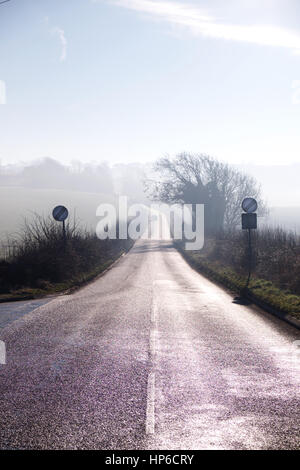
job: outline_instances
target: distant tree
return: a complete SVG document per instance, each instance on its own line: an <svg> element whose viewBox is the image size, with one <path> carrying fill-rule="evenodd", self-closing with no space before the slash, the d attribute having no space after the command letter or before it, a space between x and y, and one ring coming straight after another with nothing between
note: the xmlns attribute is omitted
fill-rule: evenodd
<svg viewBox="0 0 300 470"><path fill-rule="evenodd" d="M114 194L113 181L110 167L104 162L88 163L72 162L72 166L64 165L54 159L48 157L34 162L23 169L22 174L22 181L24 186L32 188L65 189L84 192L89 192L110 194Z"/></svg>
<svg viewBox="0 0 300 470"><path fill-rule="evenodd" d="M147 181L147 191L152 199L168 203L205 204L205 225L206 233L213 234L224 228L231 228L236 226L240 223L241 203L244 197L250 196L256 198L259 204L261 214L265 213L265 205L261 199L260 188L254 178L240 172L229 165L207 155L203 154L192 155L187 153L181 153L174 158L166 157L159 159L154 166L154 178Z"/></svg>
<svg viewBox="0 0 300 470"><path fill-rule="evenodd" d="M101 193L110 194L114 194L113 180L111 170L107 163L104 162L100 163L90 163L84 164L80 162L76 161L75 163L73 160L71 169L72 179L72 189L75 189L79 191Z"/></svg>
<svg viewBox="0 0 300 470"><path fill-rule="evenodd" d="M46 157L34 162L23 169L22 176L24 186L34 188L42 188L65 189L69 184L69 172L68 168L63 165L59 162L54 159L49 157Z"/></svg>

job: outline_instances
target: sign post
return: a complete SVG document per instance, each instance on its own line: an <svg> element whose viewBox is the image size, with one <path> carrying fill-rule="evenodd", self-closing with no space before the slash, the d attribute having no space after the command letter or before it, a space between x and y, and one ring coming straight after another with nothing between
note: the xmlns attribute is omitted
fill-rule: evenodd
<svg viewBox="0 0 300 470"><path fill-rule="evenodd" d="M53 210L52 214L54 219L57 221L62 222L63 226L63 239L65 243L66 241L66 234L65 221L68 217L69 213L68 214L68 209L64 206L59 205L61 206L56 206Z"/></svg>
<svg viewBox="0 0 300 470"><path fill-rule="evenodd" d="M257 201L253 198L245 198L242 203L242 209L246 212L242 214L242 229L248 231L248 245L249 265L247 282L245 288L247 290L250 282L252 267L252 249L251 230L257 229L257 216L256 211L258 207Z"/></svg>

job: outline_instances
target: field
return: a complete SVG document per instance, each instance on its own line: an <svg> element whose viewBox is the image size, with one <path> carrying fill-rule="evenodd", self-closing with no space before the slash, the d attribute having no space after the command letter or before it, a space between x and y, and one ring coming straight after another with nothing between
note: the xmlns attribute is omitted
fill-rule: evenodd
<svg viewBox="0 0 300 470"><path fill-rule="evenodd" d="M99 204L105 202L114 203L114 196L109 196L106 194L69 191L53 190L32 189L20 187L0 187L0 218L1 222L0 229L0 241L5 243L7 238L19 233L24 223L24 218L31 220L34 212L44 216L48 216L56 205L65 205L69 210L71 217L75 216L80 225L89 229L94 230L97 220L95 213Z"/></svg>

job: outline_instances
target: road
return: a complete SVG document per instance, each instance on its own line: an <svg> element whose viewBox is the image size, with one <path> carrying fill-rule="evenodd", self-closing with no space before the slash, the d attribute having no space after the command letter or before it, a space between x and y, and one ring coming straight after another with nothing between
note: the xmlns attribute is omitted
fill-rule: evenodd
<svg viewBox="0 0 300 470"><path fill-rule="evenodd" d="M0 303L0 328L3 328L17 319L20 318L38 307L45 304L50 301L50 297L45 299L39 299L22 301L14 302L8 302Z"/></svg>
<svg viewBox="0 0 300 470"><path fill-rule="evenodd" d="M256 308L232 303L232 296L193 270L168 242L139 241L130 252L102 277L72 295L59 297L31 311L1 330L0 339L6 343L8 364L0 366L1 409L0 414L0 448L5 449L293 449L300 448L299 409L299 357L294 342L300 339L298 330Z"/></svg>

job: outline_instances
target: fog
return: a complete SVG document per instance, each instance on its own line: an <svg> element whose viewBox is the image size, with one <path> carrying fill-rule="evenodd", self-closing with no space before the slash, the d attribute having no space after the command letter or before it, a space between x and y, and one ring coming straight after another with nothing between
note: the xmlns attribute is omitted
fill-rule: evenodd
<svg viewBox="0 0 300 470"><path fill-rule="evenodd" d="M3 240L20 230L25 218L30 219L35 212L45 216L49 215L55 205L62 204L68 207L71 217L76 219L81 225L93 230L97 224L96 211L98 205L104 202L116 203L119 195L126 195L130 202L149 203L145 190L145 182L151 170L151 165L138 163L118 164L111 165L106 162L99 162L83 163L79 161L74 161L68 165L64 164L50 157L45 157L28 164L0 165L0 193L1 197L0 214L1 220L0 239ZM264 224L278 225L291 230L300 230L300 188L298 182L300 164L275 166L262 166L249 164L236 166L242 171L254 176L261 185L263 196L270 209L269 216L260 222Z"/></svg>
<svg viewBox="0 0 300 470"><path fill-rule="evenodd" d="M93 162L86 165L76 160L69 165L64 165L52 158L46 157L25 165L20 164L14 165L0 165L0 193L1 197L0 214L1 221L0 234L0 239L4 240L9 236L16 234L21 229L24 219L30 219L35 212L46 217L51 213L54 206L61 204L68 207L71 218L76 220L82 226L93 230L97 224L96 211L99 204L107 202L115 204L119 195L126 195L131 203L137 202L146 203L147 199L143 189L146 167L138 163L126 164L118 164L111 166L104 162Z"/></svg>
<svg viewBox="0 0 300 470"><path fill-rule="evenodd" d="M238 168L244 172L253 176L261 183L263 194L271 207L300 207L300 187L299 183L300 167L300 162L287 165L257 165L251 164L237 165Z"/></svg>

